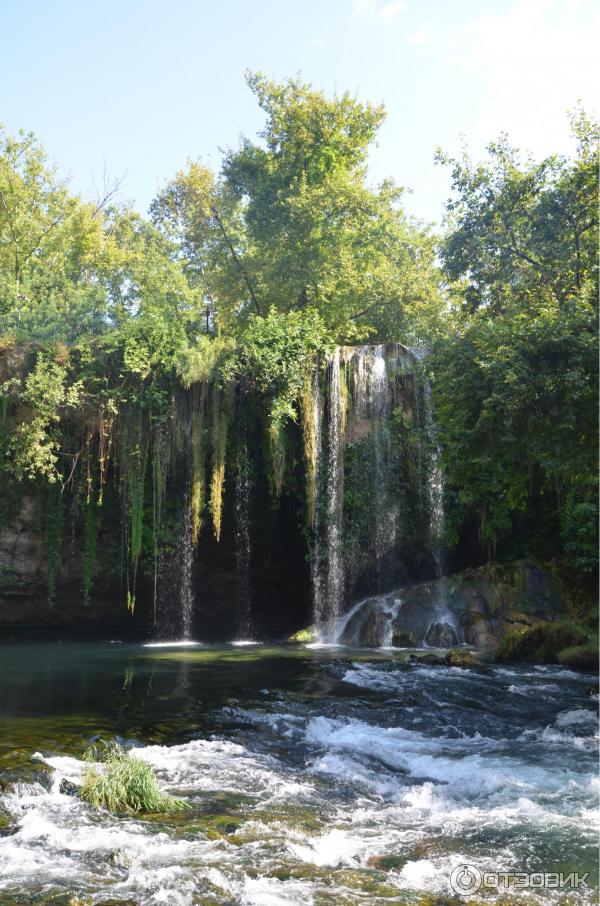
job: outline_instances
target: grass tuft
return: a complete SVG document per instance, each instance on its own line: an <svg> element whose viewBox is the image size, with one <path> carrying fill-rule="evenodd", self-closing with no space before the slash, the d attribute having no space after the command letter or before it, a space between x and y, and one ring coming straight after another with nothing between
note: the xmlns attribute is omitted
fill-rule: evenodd
<svg viewBox="0 0 600 906"><path fill-rule="evenodd" d="M106 746L102 756L103 765L91 764L85 773L80 793L82 799L97 808L103 808L113 812L141 812L162 813L179 811L188 807L186 802L172 797L160 789L156 776L152 767L115 743ZM86 754L87 761L98 760L98 754L95 749Z"/></svg>

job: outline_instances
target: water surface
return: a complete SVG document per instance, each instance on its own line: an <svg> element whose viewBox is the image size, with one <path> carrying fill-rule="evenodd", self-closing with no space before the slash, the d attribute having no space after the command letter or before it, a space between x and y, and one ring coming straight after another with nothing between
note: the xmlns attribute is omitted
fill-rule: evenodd
<svg viewBox="0 0 600 906"><path fill-rule="evenodd" d="M590 884L569 902L595 903L597 879L597 690L591 678L554 667L492 667L484 672L407 664L405 652L251 646L149 646L115 643L0 645L0 765L4 780L0 809L10 819L9 832L0 837L0 904L67 903L73 896L95 904L336 904L418 903L427 895L448 899L450 872L465 863L486 871L590 871ZM155 767L163 787L188 801L191 809L171 817L126 817L96 811L60 789L61 778L77 781L83 769L82 754L94 739L117 736ZM558 891L529 891L516 902L560 903L565 899Z"/></svg>

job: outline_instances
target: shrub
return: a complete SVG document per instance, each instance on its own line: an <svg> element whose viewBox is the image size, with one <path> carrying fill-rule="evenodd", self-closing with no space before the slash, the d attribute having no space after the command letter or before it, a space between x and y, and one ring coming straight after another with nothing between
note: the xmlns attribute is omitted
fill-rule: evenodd
<svg viewBox="0 0 600 906"><path fill-rule="evenodd" d="M115 812L167 812L178 811L188 807L184 801L171 797L159 788L156 776L152 767L115 743L107 747L103 758L104 764L99 770L96 764L90 766L86 771L80 793L82 799L97 808L103 808Z"/></svg>

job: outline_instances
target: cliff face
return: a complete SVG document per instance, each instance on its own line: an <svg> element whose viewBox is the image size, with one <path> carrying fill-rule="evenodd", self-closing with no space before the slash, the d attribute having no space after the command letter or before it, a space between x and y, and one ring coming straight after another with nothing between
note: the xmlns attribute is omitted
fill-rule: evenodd
<svg viewBox="0 0 600 906"><path fill-rule="evenodd" d="M267 397L243 386L195 385L164 398L157 413L129 407L108 422L105 413L90 422L90 414L61 428L68 447L60 455L85 460L77 481L49 484L40 479L8 482L0 510L0 627L38 629L67 628L106 635L113 633L168 639L184 637L211 640L282 637L311 622L331 622L346 612L353 602L374 594L380 602L395 588L408 588L391 628L378 603L362 636L382 634L435 643L449 633L433 610L447 608L462 640L484 646L496 638L512 612L527 613L522 601L539 602L545 574L519 566L525 586L519 599L505 569L492 566L445 581L444 483L427 378L421 363L422 353L399 344L339 348L317 366L298 403L298 422L288 420L283 431L273 434ZM541 608L540 618L552 617Z"/></svg>

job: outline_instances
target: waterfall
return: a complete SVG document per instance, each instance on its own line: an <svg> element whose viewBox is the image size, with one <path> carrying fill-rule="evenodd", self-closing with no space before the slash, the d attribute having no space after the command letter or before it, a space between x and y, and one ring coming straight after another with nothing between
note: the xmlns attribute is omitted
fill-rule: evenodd
<svg viewBox="0 0 600 906"><path fill-rule="evenodd" d="M236 570L238 581L238 611L237 640L249 640L253 636L251 609L250 578L251 548L249 514L250 492L251 488L248 449L244 431L244 437L240 445L237 456L235 487L235 528Z"/></svg>
<svg viewBox="0 0 600 906"><path fill-rule="evenodd" d="M439 582L440 591L432 622L429 628L427 635L438 627L448 624L453 629L458 640L462 641L465 637L455 616L448 607L448 592L445 580L444 545L443 537L445 516L444 507L444 477L441 462L441 450L431 400L431 385L427 375L423 373L422 384L422 396L424 415L424 430L428 451L426 484L429 519L429 537L435 577ZM422 361L427 351L414 349L412 351L418 361Z"/></svg>
<svg viewBox="0 0 600 906"><path fill-rule="evenodd" d="M354 347L347 351L351 399L348 416L350 439L367 434L371 437L372 457L373 508L373 553L376 588L380 592L391 578L385 560L396 545L399 513L397 500L393 492L393 471L391 441L389 426L392 404L392 388L385 345ZM397 357L394 353L389 357L394 363Z"/></svg>
<svg viewBox="0 0 600 906"><path fill-rule="evenodd" d="M343 539L342 534L343 500L342 398L340 350L336 349L330 359L327 370L327 465L326 488L326 561L325 584L321 598L321 605L318 616L320 620L331 620L339 616L343 608L344 587Z"/></svg>
<svg viewBox="0 0 600 906"><path fill-rule="evenodd" d="M436 578L441 579L444 574L444 559L443 542L444 520L444 479L441 464L441 453L437 433L437 428L433 415L431 403L431 389L429 381L425 376L423 386L423 392L425 416L425 429L429 450L427 485L427 492L429 507L429 533L436 574Z"/></svg>
<svg viewBox="0 0 600 906"><path fill-rule="evenodd" d="M194 548L192 536L192 502L191 487L189 482L181 499L180 515L174 540L174 549L161 550L159 557L158 572L158 603L155 622L155 639L181 642L192 640L194 598L192 573L194 557Z"/></svg>
<svg viewBox="0 0 600 906"><path fill-rule="evenodd" d="M178 544L180 569L180 576L181 628L183 640L190 640L192 636L193 603L194 599L192 580L192 571L194 552L192 537L192 509L191 488L187 488Z"/></svg>

